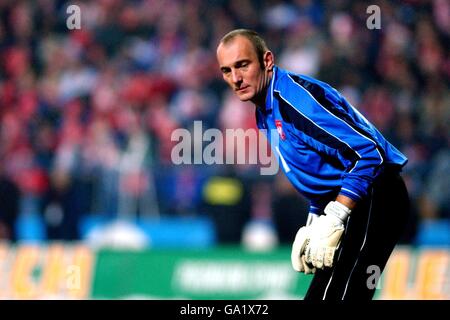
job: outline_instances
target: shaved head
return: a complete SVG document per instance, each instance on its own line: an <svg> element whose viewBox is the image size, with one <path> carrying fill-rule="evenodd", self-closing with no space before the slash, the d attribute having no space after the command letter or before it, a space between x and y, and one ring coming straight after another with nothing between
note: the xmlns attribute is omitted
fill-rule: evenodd
<svg viewBox="0 0 450 320"><path fill-rule="evenodd" d="M236 37L240 36L244 37L249 40L253 47L256 53L259 62L262 68L264 64L263 60L265 52L269 51L269 50L264 40L260 37L258 33L252 30L246 29L237 29L228 33L221 39L219 44L227 44L233 41Z"/></svg>

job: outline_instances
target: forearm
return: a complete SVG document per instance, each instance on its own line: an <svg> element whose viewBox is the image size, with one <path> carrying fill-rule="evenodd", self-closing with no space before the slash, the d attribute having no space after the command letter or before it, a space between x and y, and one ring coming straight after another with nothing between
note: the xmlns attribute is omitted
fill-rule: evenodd
<svg viewBox="0 0 450 320"><path fill-rule="evenodd" d="M356 207L357 202L346 196L341 194L339 194L335 200L344 205L348 208L352 210Z"/></svg>

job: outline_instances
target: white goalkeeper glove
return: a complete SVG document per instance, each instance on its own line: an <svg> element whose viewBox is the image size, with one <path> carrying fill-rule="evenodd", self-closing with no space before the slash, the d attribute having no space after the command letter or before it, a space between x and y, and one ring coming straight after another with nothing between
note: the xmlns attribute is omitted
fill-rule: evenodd
<svg viewBox="0 0 450 320"><path fill-rule="evenodd" d="M318 220L319 215L311 212L309 212L307 219L306 226L308 226L312 224L317 218Z"/></svg>
<svg viewBox="0 0 450 320"><path fill-rule="evenodd" d="M309 227L309 241L303 252L305 256L305 262L316 268L322 269L325 267L332 267L333 263L334 255L340 244L341 238L344 231L344 224L351 211L351 210L344 205L336 201L332 201L325 207L324 211L325 215L319 216Z"/></svg>
<svg viewBox="0 0 450 320"><path fill-rule="evenodd" d="M317 219L318 215L310 212L307 219L306 226L301 227L298 231L295 238L292 248L291 255L291 260L292 266L295 270L299 272L304 272L305 274L314 273L316 269L306 263L304 253L306 248L309 241L309 237L310 227L311 223Z"/></svg>

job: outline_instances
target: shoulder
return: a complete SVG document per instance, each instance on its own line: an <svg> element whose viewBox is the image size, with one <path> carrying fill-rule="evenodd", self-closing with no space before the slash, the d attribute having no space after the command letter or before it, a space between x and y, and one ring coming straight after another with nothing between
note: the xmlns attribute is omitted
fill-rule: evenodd
<svg viewBox="0 0 450 320"><path fill-rule="evenodd" d="M288 80L295 84L299 88L312 97L317 100L324 102L327 100L334 103L340 103L342 99L342 96L336 88L327 83L317 79L310 76L299 74L288 74Z"/></svg>
<svg viewBox="0 0 450 320"><path fill-rule="evenodd" d="M286 97L298 98L300 96L306 95L314 91L320 90L323 91L323 88L319 81L311 77L281 69L277 69L276 81L274 87L275 92Z"/></svg>
<svg viewBox="0 0 450 320"><path fill-rule="evenodd" d="M275 89L281 90L286 88L291 89L294 87L297 87L302 90L307 89L307 90L312 87L326 89L334 89L326 83L314 78L310 76L305 75L292 72L281 68L277 68L276 72L277 72L276 80Z"/></svg>

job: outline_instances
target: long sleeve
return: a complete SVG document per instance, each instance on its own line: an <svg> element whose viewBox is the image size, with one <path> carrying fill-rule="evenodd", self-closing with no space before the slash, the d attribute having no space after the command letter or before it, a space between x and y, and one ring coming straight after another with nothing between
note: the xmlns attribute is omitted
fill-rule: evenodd
<svg viewBox="0 0 450 320"><path fill-rule="evenodd" d="M383 151L367 131L372 128L368 127L366 132L360 124L369 123L359 114L345 115L339 107L333 106L333 101L325 98L326 89L321 88L320 97L316 98L311 92L311 88L305 88L299 80L290 75L286 75L278 88L274 90L274 94L278 95L278 98L285 102L286 108L285 112L292 122L295 129L299 131L299 137L314 149L321 153L325 153L330 157L339 161L344 167L340 193L356 201L360 199L367 194L370 185L378 174L383 161ZM336 94L330 90L331 95ZM354 121L355 116L359 118Z"/></svg>

